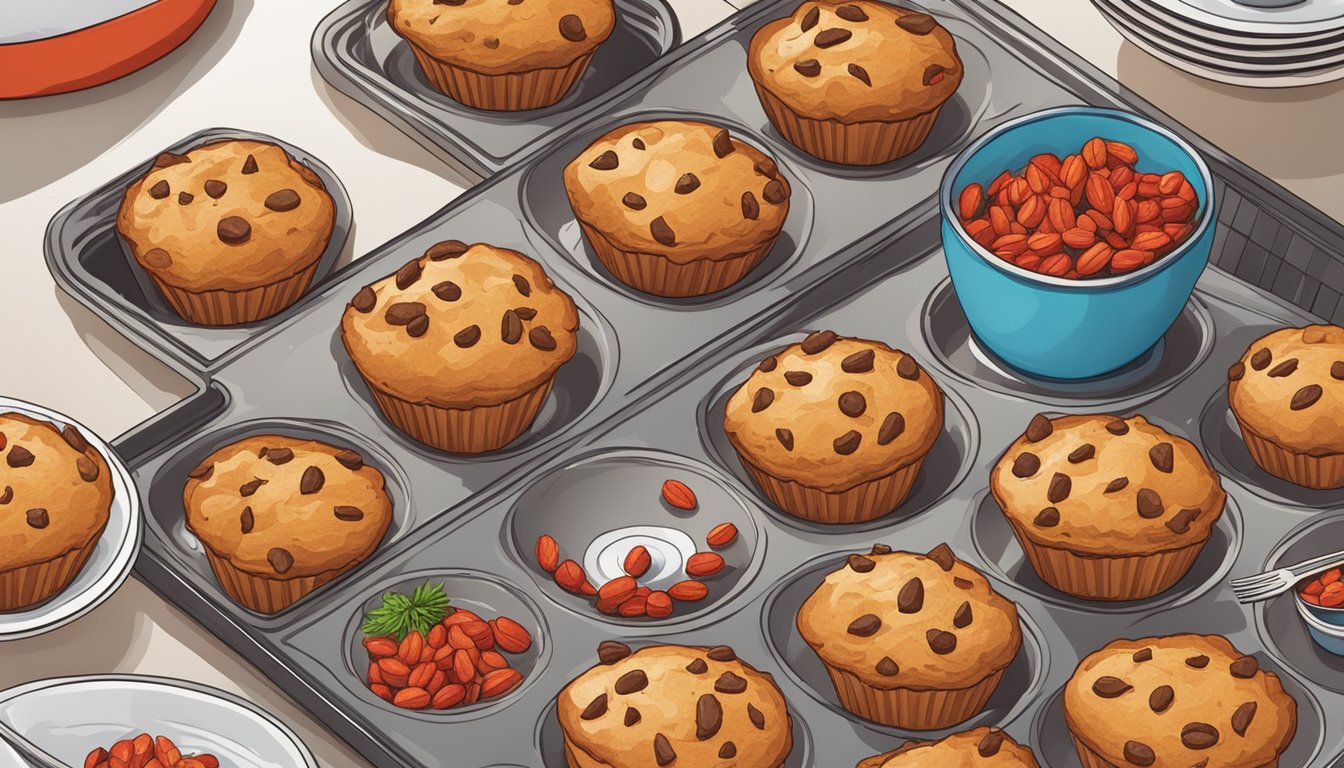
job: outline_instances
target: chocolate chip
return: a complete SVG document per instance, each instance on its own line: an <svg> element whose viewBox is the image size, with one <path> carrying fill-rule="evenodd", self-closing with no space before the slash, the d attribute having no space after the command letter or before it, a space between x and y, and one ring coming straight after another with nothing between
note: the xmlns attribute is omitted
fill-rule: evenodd
<svg viewBox="0 0 1344 768"><path fill-rule="evenodd" d="M515 312L519 315L519 317L526 321L531 321L536 317L537 313L536 309L524 306L515 308Z"/></svg>
<svg viewBox="0 0 1344 768"><path fill-rule="evenodd" d="M936 27L937 23L931 16L921 13L910 12L896 19L896 25L913 34L920 35L926 35L933 31Z"/></svg>
<svg viewBox="0 0 1344 768"><path fill-rule="evenodd" d="M937 629L929 629L926 634L926 639L930 648L935 654L942 655L946 655L955 651L957 644L957 637L953 633Z"/></svg>
<svg viewBox="0 0 1344 768"><path fill-rule="evenodd" d="M1254 677L1259 671L1259 667L1257 659L1253 656L1246 655L1240 658L1229 666L1230 672L1235 677L1243 679L1249 679Z"/></svg>
<svg viewBox="0 0 1344 768"><path fill-rule="evenodd" d="M1181 740L1183 745L1192 750L1198 750L1207 749L1214 746L1219 741L1219 731L1213 726L1207 723L1193 722L1184 726L1181 733Z"/></svg>
<svg viewBox="0 0 1344 768"><path fill-rule="evenodd" d="M642 151L646 148L645 142L639 137L635 137L632 141L632 145L634 149Z"/></svg>
<svg viewBox="0 0 1344 768"><path fill-rule="evenodd" d="M290 552L285 548L272 548L268 553L267 560L277 574L284 574L288 572L294 564L294 559Z"/></svg>
<svg viewBox="0 0 1344 768"><path fill-rule="evenodd" d="M200 481L208 480L213 474L215 467L213 463L199 465L188 473L188 477Z"/></svg>
<svg viewBox="0 0 1344 768"><path fill-rule="evenodd" d="M822 68L818 60L814 59L807 59L795 62L793 66L794 70L805 77L817 77L821 72Z"/></svg>
<svg viewBox="0 0 1344 768"><path fill-rule="evenodd" d="M901 589L898 594L897 605L899 612L909 614L917 613L922 610L924 599L924 588L922 582L917 576L909 580Z"/></svg>
<svg viewBox="0 0 1344 768"><path fill-rule="evenodd" d="M61 431L61 435L65 443L74 450L82 453L87 452L90 446L78 429L70 425L65 425Z"/></svg>
<svg viewBox="0 0 1344 768"><path fill-rule="evenodd" d="M650 223L650 231L653 238L658 242L665 246L671 247L676 245L676 239L675 234L663 217L659 216Z"/></svg>
<svg viewBox="0 0 1344 768"><path fill-rule="evenodd" d="M1043 509L1038 513L1034 520L1036 526L1048 528L1057 526L1061 520L1059 510L1055 507L1051 506Z"/></svg>
<svg viewBox="0 0 1344 768"><path fill-rule="evenodd" d="M897 663L888 656L884 656L875 666L875 671L879 674L888 677L893 677L899 674L899 667Z"/></svg>
<svg viewBox="0 0 1344 768"><path fill-rule="evenodd" d="M1185 660L1186 665L1192 668L1198 669L1202 669L1207 667L1210 661L1209 656L1200 654L1190 657Z"/></svg>
<svg viewBox="0 0 1344 768"><path fill-rule="evenodd" d="M760 211L759 203L752 192L748 191L742 194L741 201L741 208L744 219L750 220L754 220L758 219Z"/></svg>
<svg viewBox="0 0 1344 768"><path fill-rule="evenodd" d="M1107 423L1106 428L1109 433L1119 436L1126 435L1129 431L1129 425L1122 419L1115 419Z"/></svg>
<svg viewBox="0 0 1344 768"><path fill-rule="evenodd" d="M496 37L486 37L483 42L484 46L489 49L497 49L500 44L500 40Z"/></svg>
<svg viewBox="0 0 1344 768"><path fill-rule="evenodd" d="M1138 514L1145 519L1154 519L1160 517L1164 514L1164 506L1159 494L1151 489L1143 488L1137 492L1136 506Z"/></svg>
<svg viewBox="0 0 1344 768"><path fill-rule="evenodd" d="M363 519L364 514L360 508L348 505L339 505L334 507L334 516L339 520L346 522L357 522Z"/></svg>
<svg viewBox="0 0 1344 768"><path fill-rule="evenodd" d="M801 31L806 32L816 26L819 21L819 9L813 6L805 15L800 24Z"/></svg>
<svg viewBox="0 0 1344 768"><path fill-rule="evenodd" d="M955 563L955 557L950 548L947 544L943 543L936 547L927 554L927 557L937 563L945 573L951 571Z"/></svg>
<svg viewBox="0 0 1344 768"><path fill-rule="evenodd" d="M737 749L735 745L732 741L727 741L720 748L718 755L721 759L730 759L736 757L737 753Z"/></svg>
<svg viewBox="0 0 1344 768"><path fill-rule="evenodd" d="M847 633L860 637L869 637L875 634L881 627L882 623L880 618L874 614L865 614L853 620L848 626Z"/></svg>
<svg viewBox="0 0 1344 768"><path fill-rule="evenodd" d="M1270 377L1286 377L1295 372L1298 366L1298 361L1295 357L1280 362L1266 374Z"/></svg>
<svg viewBox="0 0 1344 768"><path fill-rule="evenodd" d="M249 154L245 160L241 172L244 175L250 175L258 172L258 165L255 158L252 154Z"/></svg>
<svg viewBox="0 0 1344 768"><path fill-rule="evenodd" d="M469 348L475 345L481 337L481 332L479 326L473 324L459 331L454 337L455 344L460 348Z"/></svg>
<svg viewBox="0 0 1344 768"><path fill-rule="evenodd" d="M762 192L762 196L768 203L776 205L783 203L789 197L782 183L778 180L772 178L765 186Z"/></svg>
<svg viewBox="0 0 1344 768"><path fill-rule="evenodd" d="M240 515L240 529L242 534L250 534L254 528L255 520L253 511L250 506L245 506Z"/></svg>
<svg viewBox="0 0 1344 768"><path fill-rule="evenodd" d="M1155 468L1164 473L1171 473L1173 470L1174 453L1172 444L1168 442L1162 442L1152 447L1149 452L1149 457L1151 462Z"/></svg>
<svg viewBox="0 0 1344 768"><path fill-rule="evenodd" d="M627 645L623 643L615 641L602 641L598 647L598 657L601 662L608 665L613 664L628 657L632 654L631 648Z"/></svg>
<svg viewBox="0 0 1344 768"><path fill-rule="evenodd" d="M171 256L166 250L159 248L154 248L146 252L143 258L144 262L150 267L161 269L166 269L173 264Z"/></svg>
<svg viewBox="0 0 1344 768"><path fill-rule="evenodd" d="M835 452L840 455L851 455L860 447L862 436L857 430L850 430L833 441L833 447Z"/></svg>
<svg viewBox="0 0 1344 768"><path fill-rule="evenodd" d="M35 462L35 457L31 452L19 445L14 445L10 450L7 456L7 464L12 468L21 468L30 466Z"/></svg>
<svg viewBox="0 0 1344 768"><path fill-rule="evenodd" d="M1012 470L1013 475L1019 478L1028 478L1034 476L1040 468L1040 459L1036 455L1029 452L1023 452L1017 456L1013 463Z"/></svg>
<svg viewBox="0 0 1344 768"><path fill-rule="evenodd" d="M150 196L155 199L165 199L170 193L170 186L166 180L160 180L149 189Z"/></svg>
<svg viewBox="0 0 1344 768"><path fill-rule="evenodd" d="M589 167L596 170L605 171L614 170L619 167L619 156L612 150L607 150L590 162Z"/></svg>
<svg viewBox="0 0 1344 768"><path fill-rule="evenodd" d="M666 737L661 733L656 733L653 744L655 757L658 766L663 767L675 762L677 758L675 751Z"/></svg>
<svg viewBox="0 0 1344 768"><path fill-rule="evenodd" d="M1095 681L1092 687L1094 693L1102 698L1111 699L1116 698L1133 689L1132 686L1120 679L1112 676L1102 676Z"/></svg>
<svg viewBox="0 0 1344 768"><path fill-rule="evenodd" d="M406 326L406 331L409 336L413 338L419 338L423 336L428 332L429 326L429 319L427 315L422 315L410 321Z"/></svg>
<svg viewBox="0 0 1344 768"><path fill-rule="evenodd" d="M1088 461L1095 457L1095 446L1089 443L1086 443L1081 446L1069 454L1068 458L1068 462L1076 464Z"/></svg>
<svg viewBox="0 0 1344 768"><path fill-rule="evenodd" d="M1257 702L1253 701L1249 701L1242 704L1237 708L1232 717L1231 724L1234 732L1239 736L1244 736L1246 732L1253 720L1258 708Z"/></svg>
<svg viewBox="0 0 1344 768"><path fill-rule="evenodd" d="M641 669L637 669L626 673L619 678L614 685L614 690L621 695L626 695L643 690L648 686L648 679L646 673Z"/></svg>
<svg viewBox="0 0 1344 768"><path fill-rule="evenodd" d="M829 48L838 45L847 41L853 36L849 29L838 28L828 28L818 33L814 39L814 45L819 48Z"/></svg>
<svg viewBox="0 0 1344 768"><path fill-rule="evenodd" d="M707 663L702 659L696 659L687 665L686 670L695 675L704 674L708 669Z"/></svg>
<svg viewBox="0 0 1344 768"><path fill-rule="evenodd" d="M768 157L765 157L753 164L753 170L758 175L773 179L778 176L778 168L776 163Z"/></svg>
<svg viewBox="0 0 1344 768"><path fill-rule="evenodd" d="M706 654L709 659L722 662L730 662L736 660L737 656L733 648L725 645L712 647Z"/></svg>
<svg viewBox="0 0 1344 768"><path fill-rule="evenodd" d="M531 286L527 278L522 275L514 274L512 280L518 293L524 297L529 297L531 293Z"/></svg>
<svg viewBox="0 0 1344 768"><path fill-rule="evenodd" d="M315 466L308 466L301 477L300 488L301 495L311 495L321 490L325 483L325 476L321 469Z"/></svg>
<svg viewBox="0 0 1344 768"><path fill-rule="evenodd" d="M943 79L946 68L938 64L930 64L926 69L923 76L923 85L930 86L935 84Z"/></svg>
<svg viewBox="0 0 1344 768"><path fill-rule="evenodd" d="M421 277L422 269L419 259L413 259L405 264L398 271L395 276L395 283L398 289L405 290L412 286Z"/></svg>
<svg viewBox="0 0 1344 768"><path fill-rule="evenodd" d="M1323 393L1322 387L1316 384L1312 384L1301 388L1294 395L1291 401L1290 406L1291 410L1296 411L1305 409L1315 404L1321 397Z"/></svg>
<svg viewBox="0 0 1344 768"><path fill-rule="evenodd" d="M972 581L958 577L953 577L953 583L957 588L965 590L971 589L974 585Z"/></svg>
<svg viewBox="0 0 1344 768"><path fill-rule="evenodd" d="M639 723L642 717L640 712L634 707L627 707L624 717L624 723L625 727L631 727Z"/></svg>
<svg viewBox="0 0 1344 768"><path fill-rule="evenodd" d="M1155 761L1155 755L1152 749L1141 742L1131 740L1126 742L1123 748L1123 754L1126 761L1133 765L1143 767L1152 766Z"/></svg>
<svg viewBox="0 0 1344 768"><path fill-rule="evenodd" d="M1227 372L1227 376L1228 380L1233 382L1241 380L1244 376L1245 372L1245 365L1240 361L1238 361L1231 366L1230 366Z"/></svg>
<svg viewBox="0 0 1344 768"><path fill-rule="evenodd" d="M973 612L969 601L965 601L959 607L954 616L953 623L955 628L959 629L963 629L968 626L973 622Z"/></svg>
<svg viewBox="0 0 1344 768"><path fill-rule="evenodd" d="M647 202L645 198L633 192L629 192L621 199L624 205L633 210L644 210L647 206Z"/></svg>
<svg viewBox="0 0 1344 768"><path fill-rule="evenodd" d="M903 432L905 428L905 422L903 416L897 412L892 412L885 418L879 431L878 440L879 445L884 446L896 440Z"/></svg>
<svg viewBox="0 0 1344 768"><path fill-rule="evenodd" d="M1132 657L1135 662L1140 663L1150 661L1153 657L1153 653L1151 648L1144 648L1135 652Z"/></svg>
<svg viewBox="0 0 1344 768"><path fill-rule="evenodd" d="M432 246L427 250L425 255L432 261L436 262L460 257L469 250L469 246L461 241L457 240L449 240L440 242Z"/></svg>
<svg viewBox="0 0 1344 768"><path fill-rule="evenodd" d="M836 15L842 19L853 22L861 22L869 20L867 15L860 7L853 5L843 5L835 10Z"/></svg>
<svg viewBox="0 0 1344 768"><path fill-rule="evenodd" d="M866 85L871 86L871 80L867 71L861 66L857 64L851 63L846 67L849 74L862 82Z"/></svg>
<svg viewBox="0 0 1344 768"><path fill-rule="evenodd" d="M920 372L920 368L913 358L905 354L897 364L897 372L900 377L909 380L918 380Z"/></svg>
<svg viewBox="0 0 1344 768"><path fill-rule="evenodd" d="M1189 532L1190 524L1200 515L1200 510L1196 508L1184 508L1164 524L1173 532L1179 534L1183 534Z"/></svg>
<svg viewBox="0 0 1344 768"><path fill-rule="evenodd" d="M577 16L572 14L567 14L560 19L559 26L559 31L564 38L572 42L579 42L586 39L587 34L581 19Z"/></svg>
<svg viewBox="0 0 1344 768"><path fill-rule="evenodd" d="M97 464L86 456L81 456L76 459L76 465L77 471L81 478L86 482L93 482L99 477L99 468Z"/></svg>
<svg viewBox="0 0 1344 768"><path fill-rule="evenodd" d="M866 349L852 354L843 359L841 365L842 371L853 374L871 372L874 368L874 362L875 356L874 351L870 349Z"/></svg>
<svg viewBox="0 0 1344 768"><path fill-rule="evenodd" d="M397 302L389 305L385 311L384 318L388 324L396 326L403 326L408 324L416 318L426 314L426 307L420 302Z"/></svg>
<svg viewBox="0 0 1344 768"><path fill-rule="evenodd" d="M1251 364L1252 368L1258 371L1265 369L1272 361L1273 357L1271 351L1263 347L1254 354L1251 359Z"/></svg>
<svg viewBox="0 0 1344 768"><path fill-rule="evenodd" d="M222 181L212 179L206 181L204 185L204 189L207 195L213 199L219 199L227 192L227 184Z"/></svg>
<svg viewBox="0 0 1344 768"><path fill-rule="evenodd" d="M1153 690L1149 697L1149 705L1151 710L1156 713L1161 713L1168 709L1174 700L1174 691L1172 687L1168 685L1161 685Z"/></svg>
<svg viewBox="0 0 1344 768"><path fill-rule="evenodd" d="M1107 486L1104 493L1113 493L1122 490L1128 486L1129 482L1128 477L1119 477L1111 481Z"/></svg>
<svg viewBox="0 0 1344 768"><path fill-rule="evenodd" d="M801 351L807 355L813 355L821 353L833 345L838 338L836 334L830 331L817 331L811 333L805 338L801 344Z"/></svg>
<svg viewBox="0 0 1344 768"><path fill-rule="evenodd" d="M729 132L725 129L721 129L715 135L712 142L713 150L718 158L723 158L735 151Z"/></svg>
<svg viewBox="0 0 1344 768"><path fill-rule="evenodd" d="M857 573L867 573L872 571L876 565L875 561L861 555L853 554L848 557L847 562L848 566Z"/></svg>
<svg viewBox="0 0 1344 768"><path fill-rule="evenodd" d="M544 326L538 326L528 331L529 342L536 348L542 351L554 351L557 347L557 343L548 328Z"/></svg>
<svg viewBox="0 0 1344 768"><path fill-rule="evenodd" d="M697 699L696 712L696 736L698 740L703 741L713 738L719 731L722 725L723 714L722 707L717 698L712 694L704 694Z"/></svg>
<svg viewBox="0 0 1344 768"><path fill-rule="evenodd" d="M1037 414L1031 419L1025 433L1027 440L1034 443L1043 440L1048 437L1053 433L1053 424L1044 414Z"/></svg>
<svg viewBox="0 0 1344 768"><path fill-rule="evenodd" d="M757 413L766 409L772 404L775 398L774 390L764 387L757 391L753 398L751 409L752 413Z"/></svg>
<svg viewBox="0 0 1344 768"><path fill-rule="evenodd" d="M27 509L26 516L26 521L29 526L35 529L45 529L49 524L49 515L47 510L42 508Z"/></svg>
<svg viewBox="0 0 1344 768"><path fill-rule="evenodd" d="M364 285L351 301L351 306L359 312L365 314L369 313L375 308L376 302L376 294L372 287Z"/></svg>
<svg viewBox="0 0 1344 768"><path fill-rule="evenodd" d="M237 216L229 216L220 220L217 226L217 234L219 239L226 244L236 245L246 243L251 237L251 226L246 220Z"/></svg>
<svg viewBox="0 0 1344 768"><path fill-rule="evenodd" d="M689 194L699 188L701 184L698 178L692 173L689 172L682 175L678 180L674 188L675 193L684 195Z"/></svg>
<svg viewBox="0 0 1344 768"><path fill-rule="evenodd" d="M863 415L866 410L866 400L861 393L854 391L843 392L838 399L838 406L841 412L845 415L852 418L856 418Z"/></svg>
<svg viewBox="0 0 1344 768"><path fill-rule="evenodd" d="M1344 380L1344 361L1336 361L1332 363L1331 370L1331 377L1337 380Z"/></svg>
<svg viewBox="0 0 1344 768"><path fill-rule="evenodd" d="M511 308L503 314L501 322L501 338L504 343L512 345L517 343L521 340L524 328L521 318Z"/></svg>
<svg viewBox="0 0 1344 768"><path fill-rule="evenodd" d="M784 374L785 381L793 386L800 387L805 386L813 380L812 374L804 371L789 371Z"/></svg>
<svg viewBox="0 0 1344 768"><path fill-rule="evenodd" d="M726 671L715 682L715 690L721 693L730 694L739 694L745 692L748 686L747 681L743 678L730 671Z"/></svg>
<svg viewBox="0 0 1344 768"><path fill-rule="evenodd" d="M880 555L890 554L894 551L889 545L878 543L871 548L871 554Z"/></svg>
<svg viewBox="0 0 1344 768"><path fill-rule="evenodd" d="M585 708L580 715L581 719L588 721L597 719L603 716L607 712L608 704L608 697L606 693L602 693L593 699Z"/></svg>
<svg viewBox="0 0 1344 768"><path fill-rule="evenodd" d="M168 167L179 164L192 162L187 155L180 155L169 152L163 152L155 160L152 167L156 169Z"/></svg>
<svg viewBox="0 0 1344 768"><path fill-rule="evenodd" d="M978 755L985 758L993 757L998 753L1004 740L1004 736L1002 732L997 730L991 730L981 740L977 748Z"/></svg>
<svg viewBox="0 0 1344 768"><path fill-rule="evenodd" d="M453 302L457 301L461 298L462 294L461 288L455 283L451 281L444 281L434 285L431 289L435 296L441 300L447 302Z"/></svg>
<svg viewBox="0 0 1344 768"><path fill-rule="evenodd" d="M194 201L194 195L184 191L179 193L178 198L179 205L185 206L188 205Z"/></svg>
<svg viewBox="0 0 1344 768"><path fill-rule="evenodd" d="M241 485L238 493L243 497L249 497L255 494L260 487L269 481L258 478Z"/></svg>
<svg viewBox="0 0 1344 768"><path fill-rule="evenodd" d="M1052 476L1047 493L1047 498L1052 504L1056 504L1068 498L1071 491L1071 478L1067 475L1057 472Z"/></svg>

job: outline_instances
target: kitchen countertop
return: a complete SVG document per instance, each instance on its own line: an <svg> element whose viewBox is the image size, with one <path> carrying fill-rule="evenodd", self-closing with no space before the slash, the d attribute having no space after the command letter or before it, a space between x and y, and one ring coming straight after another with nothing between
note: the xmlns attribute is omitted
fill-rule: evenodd
<svg viewBox="0 0 1344 768"><path fill-rule="evenodd" d="M258 130L293 142L321 158L340 176L352 199L357 223L344 258L368 252L445 205L470 184L398 130L324 83L308 56L311 31L332 2L279 2L275 0L221 0L198 34L165 59L134 75L90 91L0 104L0 229L5 245L0 265L0 327L7 330L0 352L3 393L65 412L112 439L191 392L190 385L123 338L55 286L41 254L46 223L59 207L194 131L215 125ZM1344 153L1334 152L1338 116L1344 113L1344 83L1276 91L1260 91L1212 83L1170 68L1127 43L1083 0L1012 0L1012 7L1062 43L1207 138L1337 219L1343 218ZM254 668L133 577L114 597L84 620L42 637L0 645L0 688L48 677L85 673L136 672L191 680L240 693L290 723L326 766L362 766L367 764L294 705ZM689 39L733 12L722 0L671 0Z"/></svg>

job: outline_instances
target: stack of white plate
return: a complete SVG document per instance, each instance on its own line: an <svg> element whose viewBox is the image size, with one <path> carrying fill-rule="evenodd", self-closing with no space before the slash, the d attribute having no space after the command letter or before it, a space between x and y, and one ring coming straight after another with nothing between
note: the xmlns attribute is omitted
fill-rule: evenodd
<svg viewBox="0 0 1344 768"><path fill-rule="evenodd" d="M1092 0L1093 4L1120 33L1137 46L1165 62L1190 73L1221 82L1254 87L1277 88L1316 84L1344 78L1344 0Z"/></svg>

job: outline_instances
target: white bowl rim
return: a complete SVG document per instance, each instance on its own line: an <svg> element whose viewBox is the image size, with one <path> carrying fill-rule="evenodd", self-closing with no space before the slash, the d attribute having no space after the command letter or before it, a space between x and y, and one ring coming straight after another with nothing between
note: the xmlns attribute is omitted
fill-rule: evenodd
<svg viewBox="0 0 1344 768"><path fill-rule="evenodd" d="M1313 615L1308 610L1308 604L1301 600L1295 598L1294 602L1300 617L1310 626L1328 635L1339 639L1344 640L1344 626L1338 625L1334 625L1324 621Z"/></svg>

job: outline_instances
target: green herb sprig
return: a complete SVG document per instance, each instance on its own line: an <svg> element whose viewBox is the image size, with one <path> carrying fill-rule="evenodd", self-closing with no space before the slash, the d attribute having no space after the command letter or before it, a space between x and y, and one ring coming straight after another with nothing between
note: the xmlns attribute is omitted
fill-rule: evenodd
<svg viewBox="0 0 1344 768"><path fill-rule="evenodd" d="M414 630L426 636L433 626L441 621L452 611L443 584L432 584L427 581L411 594L388 592L383 595L381 605L366 613L360 630L368 637L395 637L399 642Z"/></svg>

